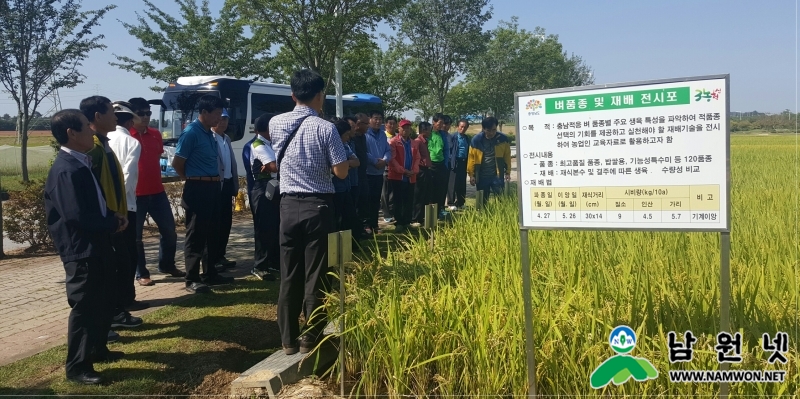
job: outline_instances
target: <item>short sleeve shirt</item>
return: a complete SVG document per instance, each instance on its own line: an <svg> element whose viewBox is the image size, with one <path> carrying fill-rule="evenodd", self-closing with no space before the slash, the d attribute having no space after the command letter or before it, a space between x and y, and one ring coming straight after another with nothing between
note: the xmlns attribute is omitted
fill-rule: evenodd
<svg viewBox="0 0 800 399"><path fill-rule="evenodd" d="M160 162L163 151L163 140L159 131L151 127L147 127L144 133L140 133L134 128L130 129L131 136L138 140L141 146L141 150L138 163L139 177L136 188L136 196L142 196L164 193L164 189L161 178L161 167Z"/></svg>
<svg viewBox="0 0 800 399"><path fill-rule="evenodd" d="M293 111L273 117L269 124L269 130L273 143L273 149L276 154L280 154L281 150L286 144L290 134L299 126L297 133L288 146L283 158L278 164L281 193L304 193L331 194L335 192L332 180L332 166L345 162L347 159L343 143L333 124L319 117L317 112L306 106L298 105Z"/></svg>
<svg viewBox="0 0 800 399"><path fill-rule="evenodd" d="M186 159L185 168L185 175L188 177L219 176L218 151L217 142L212 131L205 129L199 120L195 120L185 128L179 139L177 146L175 156Z"/></svg>
<svg viewBox="0 0 800 399"><path fill-rule="evenodd" d="M260 167L276 161L276 156L273 150L271 142L260 136L255 139L252 144L250 166L254 173L256 164ZM253 173L256 179L263 179L271 177L276 177L275 173L267 174L269 173L258 173L260 174Z"/></svg>

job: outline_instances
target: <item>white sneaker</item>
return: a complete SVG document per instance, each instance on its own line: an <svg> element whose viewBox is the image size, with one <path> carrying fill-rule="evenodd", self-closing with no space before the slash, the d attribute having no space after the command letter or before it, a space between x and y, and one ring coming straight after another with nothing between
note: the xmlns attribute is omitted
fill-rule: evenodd
<svg viewBox="0 0 800 399"><path fill-rule="evenodd" d="M449 206L447 209L452 212L458 210L458 207L456 206Z"/></svg>

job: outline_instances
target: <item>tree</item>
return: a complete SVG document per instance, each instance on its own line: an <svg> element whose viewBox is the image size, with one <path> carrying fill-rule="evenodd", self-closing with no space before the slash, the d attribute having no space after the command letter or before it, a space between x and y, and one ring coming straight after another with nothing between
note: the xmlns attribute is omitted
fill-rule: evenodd
<svg viewBox="0 0 800 399"><path fill-rule="evenodd" d="M517 18L513 17L510 22L500 21L497 28L491 32L491 38L482 57L473 57L468 63L464 89L476 102L469 103L465 110L469 112L484 112L489 109L493 110L495 115L505 115L513 113L514 92L518 92L585 85L594 83L591 70L577 55L569 55L564 50L556 35L546 35L544 29L538 27L531 31L519 28Z"/></svg>
<svg viewBox="0 0 800 399"><path fill-rule="evenodd" d="M127 31L142 43L137 52L142 55L134 57L114 55L119 62L109 63L124 70L134 72L145 78L151 78L161 82L170 83L182 76L209 75L222 75L240 78L248 77L263 78L273 75L269 54L269 46L256 45L253 39L244 37L244 29L237 16L226 3L222 9L218 18L214 19L211 14L208 0L203 0L199 7L196 0L175 0L181 11L180 19L161 10L149 0L143 0L147 8L143 16L136 12L137 24L120 21ZM164 87L151 87L155 91L163 91ZM154 22L155 28L151 27L149 22Z"/></svg>
<svg viewBox="0 0 800 399"><path fill-rule="evenodd" d="M11 117L8 113L4 113L6 114L3 114L2 119L5 120L10 120L11 118Z"/></svg>
<svg viewBox="0 0 800 399"><path fill-rule="evenodd" d="M483 94L477 91L476 85L467 83L462 81L453 86L449 92L445 106L445 113L452 116L456 119L464 118L469 115L478 114L484 117L487 110L483 105L481 99Z"/></svg>
<svg viewBox="0 0 800 399"><path fill-rule="evenodd" d="M411 108L412 104L423 94L423 86L419 75L413 66L411 59L405 55L399 49L390 46L386 51L382 50L372 41L361 43L345 51L342 56L343 84L343 93L368 93L381 97L385 115L398 115Z"/></svg>
<svg viewBox="0 0 800 399"><path fill-rule="evenodd" d="M21 146L21 168L23 181L28 182L27 155L27 135L30 123L40 103L55 90L62 88L71 88L82 82L85 77L78 70L91 50L106 48L100 41L104 35L91 36L92 29L97 26L104 15L116 6L110 5L98 10L80 11L80 0L0 0L0 82L17 105L17 133Z"/></svg>
<svg viewBox="0 0 800 399"><path fill-rule="evenodd" d="M300 68L309 68L321 74L331 84L334 78L334 57L374 29L377 23L405 4L407 0L230 0L234 10L242 17L244 22L254 34L253 38L264 48L268 48L274 44L281 45L275 59L283 73L283 81L293 71ZM282 77L275 77L280 81Z"/></svg>
<svg viewBox="0 0 800 399"><path fill-rule="evenodd" d="M489 37L483 30L483 26L492 17L492 8L489 4L489 0L416 0L401 10L393 25L398 34L393 40L394 44L413 60L415 67L424 77L425 86L430 88L440 111L444 110L447 95L455 79L465 71L466 61L480 55Z"/></svg>
<svg viewBox="0 0 800 399"><path fill-rule="evenodd" d="M432 116L436 113L441 111L438 101L435 96L431 93L425 93L418 99L413 103L413 108L417 111L417 115L424 121L429 121Z"/></svg>

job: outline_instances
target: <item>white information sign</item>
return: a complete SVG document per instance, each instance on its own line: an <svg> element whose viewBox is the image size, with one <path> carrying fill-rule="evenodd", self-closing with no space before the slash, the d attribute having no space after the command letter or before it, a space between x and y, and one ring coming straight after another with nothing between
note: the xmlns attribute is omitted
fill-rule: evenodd
<svg viewBox="0 0 800 399"><path fill-rule="evenodd" d="M729 231L729 143L728 122L729 100L729 75L604 86L581 87L516 94L518 145L517 156L521 210L521 227L527 229L676 230L711 231Z"/></svg>

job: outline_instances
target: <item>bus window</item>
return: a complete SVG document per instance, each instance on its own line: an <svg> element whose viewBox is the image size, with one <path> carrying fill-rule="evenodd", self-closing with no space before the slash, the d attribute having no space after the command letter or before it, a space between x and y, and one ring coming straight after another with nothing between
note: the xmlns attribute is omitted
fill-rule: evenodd
<svg viewBox="0 0 800 399"><path fill-rule="evenodd" d="M251 119L250 124L254 123L256 118L265 113L270 113L279 114L292 111L296 105L290 96L258 93L251 93Z"/></svg>

